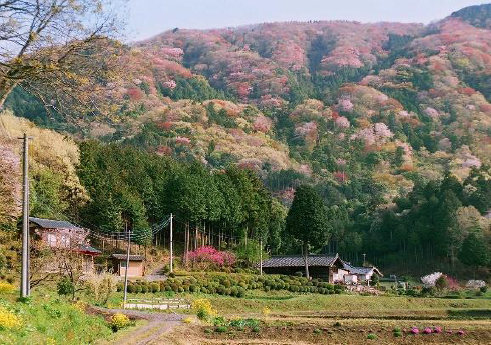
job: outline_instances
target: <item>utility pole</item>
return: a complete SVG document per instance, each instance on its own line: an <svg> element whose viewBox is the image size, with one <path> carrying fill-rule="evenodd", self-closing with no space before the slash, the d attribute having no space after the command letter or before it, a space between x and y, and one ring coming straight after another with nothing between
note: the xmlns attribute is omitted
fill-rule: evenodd
<svg viewBox="0 0 491 345"><path fill-rule="evenodd" d="M22 241L22 258L21 281L21 288L20 295L24 298L30 296L29 268L29 190L28 167L28 140L31 139L25 132L23 137L18 139L23 139L23 212Z"/></svg>
<svg viewBox="0 0 491 345"><path fill-rule="evenodd" d="M128 231L127 222L126 223L126 229L128 237L127 249L126 266L125 272L124 289L124 294L123 309L127 308L126 307L127 296L128 276L130 252L130 243L131 233L132 232Z"/></svg>
<svg viewBox="0 0 491 345"><path fill-rule="evenodd" d="M173 271L173 216L171 212L170 217L170 255L170 273L174 272Z"/></svg>
<svg viewBox="0 0 491 345"><path fill-rule="evenodd" d="M260 275L263 275L263 266L262 249L262 238L260 241Z"/></svg>

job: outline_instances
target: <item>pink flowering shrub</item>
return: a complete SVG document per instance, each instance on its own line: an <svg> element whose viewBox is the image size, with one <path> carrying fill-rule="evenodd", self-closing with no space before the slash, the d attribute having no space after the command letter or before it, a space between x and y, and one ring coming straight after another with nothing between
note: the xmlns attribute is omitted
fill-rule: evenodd
<svg viewBox="0 0 491 345"><path fill-rule="evenodd" d="M425 114L433 119L438 118L439 114L438 111L433 108L429 107L427 107L424 111Z"/></svg>
<svg viewBox="0 0 491 345"><path fill-rule="evenodd" d="M437 334L441 334L443 331L441 327L435 327L433 331L433 332Z"/></svg>
<svg viewBox="0 0 491 345"><path fill-rule="evenodd" d="M210 246L204 246L196 249L196 250L189 253L188 256L193 268L202 269L202 270L211 269L219 269L225 267L231 267L235 263L236 259L234 254L230 252L224 251L217 251L214 247Z"/></svg>
<svg viewBox="0 0 491 345"><path fill-rule="evenodd" d="M341 128L348 128L350 127L350 123L348 119L342 115L335 120L337 126Z"/></svg>
<svg viewBox="0 0 491 345"><path fill-rule="evenodd" d="M414 327L412 327L410 332L411 334L415 334L415 335L420 333L419 329Z"/></svg>
<svg viewBox="0 0 491 345"><path fill-rule="evenodd" d="M433 332L431 328L427 327L425 329L424 327L423 333L426 334L431 334Z"/></svg>
<svg viewBox="0 0 491 345"><path fill-rule="evenodd" d="M354 109L353 108L354 106L350 99L346 98L345 98L338 100L338 109L345 112L349 112Z"/></svg>

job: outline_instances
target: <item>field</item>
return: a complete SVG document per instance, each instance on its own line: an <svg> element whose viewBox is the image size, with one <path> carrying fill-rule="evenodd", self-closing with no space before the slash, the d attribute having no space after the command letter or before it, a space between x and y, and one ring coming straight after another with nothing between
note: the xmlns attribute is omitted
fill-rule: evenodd
<svg viewBox="0 0 491 345"><path fill-rule="evenodd" d="M17 292L0 294L0 305L14 311L21 319L21 327L0 330L0 344L135 344L139 343L150 344L364 344L368 343L389 344L491 344L491 331L488 326L491 315L491 291L482 294L471 291L445 297L421 297L399 296L389 293L379 296L366 296L344 292L340 294L299 293L282 289L266 291L256 289L246 290L244 296L238 297L206 293L176 293L172 291L149 293L129 293L129 298L148 299L159 297L176 297L190 300L207 299L217 314L204 320L197 319L195 310L139 311L125 311L133 321L132 326L113 333L108 322L113 314L119 312L123 295L122 291L113 293L103 307L84 307L95 303L86 293L79 293L80 302L74 303L63 297L57 296L54 288L35 289L32 300L27 303L16 301ZM228 274L229 279L233 281L238 275ZM432 334L423 334L426 329L430 329ZM419 334L412 334L417 327Z"/></svg>
<svg viewBox="0 0 491 345"><path fill-rule="evenodd" d="M190 299L205 298L209 300L218 313L225 321L222 328L215 322L203 323L196 319L190 324L182 323L171 332L164 334L150 342L150 344L289 344L363 344L371 342L382 344L449 344L453 343L480 344L491 343L491 332L488 327L491 316L491 300L489 294L476 298L457 299L453 298L427 298L400 296L381 296L298 294L284 291L272 291L268 292L248 291L244 298L239 298L205 294L177 294L177 296ZM441 333L422 334L425 328L441 328ZM134 298L151 298L154 294L133 294ZM421 334L413 335L410 330L416 326Z"/></svg>

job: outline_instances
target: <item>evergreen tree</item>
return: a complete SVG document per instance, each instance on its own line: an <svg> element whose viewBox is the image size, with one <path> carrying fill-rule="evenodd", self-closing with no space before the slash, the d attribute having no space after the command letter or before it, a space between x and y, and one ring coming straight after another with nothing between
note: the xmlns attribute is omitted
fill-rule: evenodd
<svg viewBox="0 0 491 345"><path fill-rule="evenodd" d="M476 269L480 266L485 266L490 262L490 258L487 247L485 243L483 238L479 237L474 233L470 233L467 237L463 242L459 258L461 262L469 266L474 266Z"/></svg>
<svg viewBox="0 0 491 345"><path fill-rule="evenodd" d="M310 278L308 264L309 246L318 249L325 245L330 236L331 232L328 221L326 208L322 200L316 191L311 186L303 185L297 188L292 205L288 213L286 221L286 232L292 235L293 238L303 243L303 252L305 263L305 272L307 277Z"/></svg>

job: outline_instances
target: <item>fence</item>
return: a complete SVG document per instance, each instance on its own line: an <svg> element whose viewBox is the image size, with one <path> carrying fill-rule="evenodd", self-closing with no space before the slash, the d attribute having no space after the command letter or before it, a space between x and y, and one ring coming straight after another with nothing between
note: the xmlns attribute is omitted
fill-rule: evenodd
<svg viewBox="0 0 491 345"><path fill-rule="evenodd" d="M130 309L157 309L161 310L174 309L190 309L190 302L185 299L158 298L153 298L149 299L127 299L125 306L125 308Z"/></svg>

